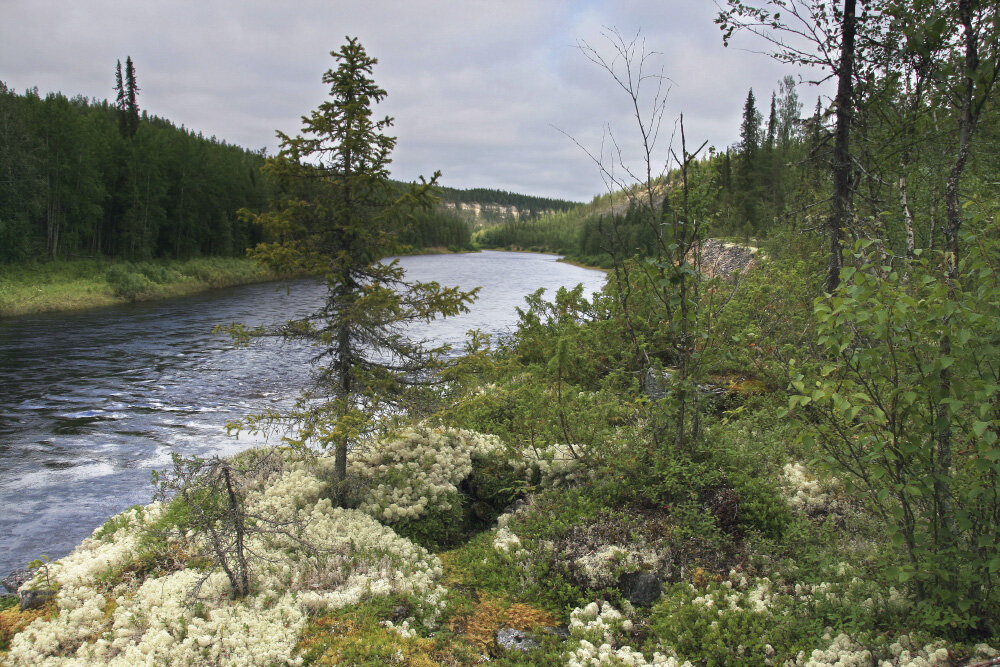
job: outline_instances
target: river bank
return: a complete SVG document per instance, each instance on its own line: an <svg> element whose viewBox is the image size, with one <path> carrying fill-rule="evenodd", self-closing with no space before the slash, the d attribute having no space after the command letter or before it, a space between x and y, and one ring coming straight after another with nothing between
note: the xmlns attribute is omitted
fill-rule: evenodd
<svg viewBox="0 0 1000 667"><path fill-rule="evenodd" d="M562 256L556 261L572 266L585 269L598 271L607 274L613 270L607 267L593 264L589 264L566 256ZM524 249L517 246L503 247L493 247L483 246L482 250L490 250L504 252L545 255L560 254L544 250L538 250Z"/></svg>
<svg viewBox="0 0 1000 667"><path fill-rule="evenodd" d="M279 279L277 275L247 258L218 258L183 260L155 260L140 262L94 260L80 260L0 266L0 317L78 310L184 296L218 288L252 284Z"/></svg>
<svg viewBox="0 0 1000 667"><path fill-rule="evenodd" d="M154 260L138 262L87 259L54 262L19 264L0 266L0 317L78 310L181 297L216 289L279 280L286 277L278 275L249 259L212 257L186 260ZM478 250L456 250L444 247L428 247L414 250L401 256L440 255L470 253Z"/></svg>

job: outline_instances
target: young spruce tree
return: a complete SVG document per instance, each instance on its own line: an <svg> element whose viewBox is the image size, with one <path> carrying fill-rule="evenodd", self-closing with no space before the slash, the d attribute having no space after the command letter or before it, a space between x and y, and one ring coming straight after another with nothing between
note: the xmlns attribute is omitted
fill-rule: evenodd
<svg viewBox="0 0 1000 667"><path fill-rule="evenodd" d="M304 408L295 416L301 421L300 439L335 449L335 496L344 502L348 447L374 428L378 415L406 409L420 388L426 386L446 347L413 340L406 333L408 324L465 312L477 292L407 281L397 260L384 260L400 248L393 224L407 208L429 204L430 190L438 175L400 196L390 185L388 167L396 139L383 133L392 123L392 118L373 119L373 107L387 96L371 77L376 62L353 37L337 51L331 53L338 65L324 74L323 82L330 85L329 98L302 120L301 133L293 138L280 132L281 151L263 167L284 194L266 212L247 216L261 225L272 241L260 244L250 252L254 258L283 272L307 272L324 277L328 289L324 306L305 318L288 322L275 331L233 329L239 335L275 334L308 341L319 347L315 372L324 401L303 401Z"/></svg>

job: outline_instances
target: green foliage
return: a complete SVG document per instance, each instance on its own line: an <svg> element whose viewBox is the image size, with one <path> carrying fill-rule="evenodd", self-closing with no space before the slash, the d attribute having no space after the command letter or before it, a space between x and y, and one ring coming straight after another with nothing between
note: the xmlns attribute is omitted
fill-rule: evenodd
<svg viewBox="0 0 1000 667"><path fill-rule="evenodd" d="M39 558L31 561L26 565L30 569L41 569L43 574L45 590L55 590L55 584L51 581L49 566L51 562L48 556L43 553Z"/></svg>
<svg viewBox="0 0 1000 667"><path fill-rule="evenodd" d="M530 601L560 617L567 618L569 609L587 604L591 593L572 580L562 563L553 559L553 553L541 547L541 542L551 540L579 525L584 525L598 515L603 508L601 500L579 489L567 489L557 492L543 493L536 496L530 510L517 516L515 530L526 549L511 553L500 551L493 547L494 532L486 532L475 537L460 549L448 554L449 566L460 572L463 579L476 582L477 588L513 600Z"/></svg>
<svg viewBox="0 0 1000 667"><path fill-rule="evenodd" d="M104 523L92 536L95 539L106 541L111 541L116 533L120 530L127 528L131 525L131 520L128 513L131 509L141 514L144 510L144 506L136 505L123 512L114 516Z"/></svg>
<svg viewBox="0 0 1000 667"><path fill-rule="evenodd" d="M527 486L522 474L511 465L509 452L495 452L485 456L477 456L473 458L473 471L463 485L470 497L474 499L476 504L466 510L474 515L469 518L473 525L490 526L499 514L525 493Z"/></svg>
<svg viewBox="0 0 1000 667"><path fill-rule="evenodd" d="M147 293L152 289L154 282L145 274L131 270L131 265L125 264L114 264L107 270L105 277L113 292L117 296L131 300L135 300Z"/></svg>
<svg viewBox="0 0 1000 667"><path fill-rule="evenodd" d="M816 301L820 343L831 361L815 379L798 378L789 405L815 421L825 462L850 478L889 525L900 557L887 563L886 574L898 584L907 585L918 600L920 620L930 628L964 632L993 627L998 593L994 581L1000 568L999 544L993 518L1000 509L1000 450L997 433L1000 416L996 410L1000 380L993 360L1000 355L995 332L1000 331L1000 286L995 268L1000 252L995 233L968 240L970 251L960 264L961 284L951 284L941 277L941 260L928 252L900 269L872 262L868 243L857 246L861 268L844 270L845 282L830 299Z"/></svg>
<svg viewBox="0 0 1000 667"><path fill-rule="evenodd" d="M467 500L458 492L442 495L438 502L431 506L418 518L404 518L393 521L391 526L395 532L431 550L453 547L469 534L471 515ZM391 479L384 482L391 483Z"/></svg>

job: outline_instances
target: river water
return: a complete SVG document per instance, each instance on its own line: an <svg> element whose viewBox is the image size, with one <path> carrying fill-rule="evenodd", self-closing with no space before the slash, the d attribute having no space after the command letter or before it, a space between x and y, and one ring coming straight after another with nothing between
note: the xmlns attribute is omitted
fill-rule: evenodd
<svg viewBox="0 0 1000 667"><path fill-rule="evenodd" d="M326 295L322 285L313 281L297 281L287 285L264 284L225 289L177 299L80 312L0 319L0 577L44 553L54 560L65 555L111 515L151 499L150 471L168 466L172 452L188 455L230 454L260 442L244 435L238 439L225 435L225 422L266 408L290 406L309 380L310 347L271 341L236 350L227 335L211 333L218 323L273 324L314 311ZM550 298L557 288L583 283L588 292L601 288L605 274L556 262L557 256L488 251L472 254L403 257L408 279L482 289L470 313L422 325L412 336L460 346L468 329L476 328L498 336L514 327L524 296L542 287Z"/></svg>

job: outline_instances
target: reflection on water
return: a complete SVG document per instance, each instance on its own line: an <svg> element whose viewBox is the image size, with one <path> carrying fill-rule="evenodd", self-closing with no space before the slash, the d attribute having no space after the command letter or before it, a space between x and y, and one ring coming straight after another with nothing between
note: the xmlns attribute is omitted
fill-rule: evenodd
<svg viewBox="0 0 1000 667"><path fill-rule="evenodd" d="M202 455L234 453L258 442L244 435L237 440L224 434L225 422L265 408L288 408L308 381L309 347L272 340L259 342L248 348L235 349L226 335L212 334L213 325L237 321L253 325L279 322L311 312L323 301L324 286L312 281L297 281L287 287L265 284L226 289L180 299L82 312L0 320L0 576L45 552L53 559L63 556L109 516L133 505L151 500L150 470L168 465L171 452ZM549 291L583 282L589 291L600 288L604 274L555 262L552 255L485 252L477 254L403 257L408 278L483 289L471 313L416 327L411 335L460 346L468 329L477 328L495 335L512 327L524 296L543 286Z"/></svg>

